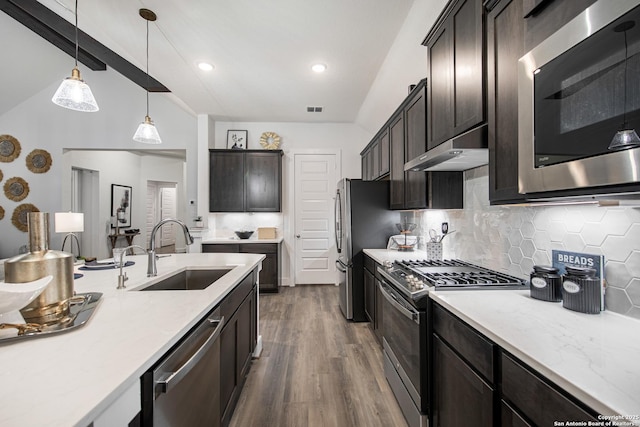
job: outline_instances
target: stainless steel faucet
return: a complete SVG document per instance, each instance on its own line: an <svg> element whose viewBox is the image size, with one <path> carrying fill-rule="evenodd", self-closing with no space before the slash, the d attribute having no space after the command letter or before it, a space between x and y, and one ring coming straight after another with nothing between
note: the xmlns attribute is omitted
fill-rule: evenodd
<svg viewBox="0 0 640 427"><path fill-rule="evenodd" d="M189 231L187 227L182 221L176 219L169 218L162 220L157 224L153 227L150 237L150 247L148 251L148 262L147 277L152 277L157 275L156 258L155 249L155 240L156 232L165 224L169 222L174 222L181 226L183 230L186 243L189 245L194 243L194 240Z"/></svg>
<svg viewBox="0 0 640 427"><path fill-rule="evenodd" d="M142 247L138 245L131 245L124 248L120 255L119 265L120 267L120 272L118 276L118 282L117 289L126 289L125 283L128 279L126 272L123 275L123 261L124 255L129 249L138 248L142 250L142 251L146 253L146 250Z"/></svg>

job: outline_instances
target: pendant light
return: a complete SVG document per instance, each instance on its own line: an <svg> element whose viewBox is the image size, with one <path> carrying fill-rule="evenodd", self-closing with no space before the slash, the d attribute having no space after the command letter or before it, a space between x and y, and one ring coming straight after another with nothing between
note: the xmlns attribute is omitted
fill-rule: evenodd
<svg viewBox="0 0 640 427"><path fill-rule="evenodd" d="M623 32L624 34L625 55L624 72L624 94L623 99L624 105L623 122L622 129L616 132L608 148L610 150L615 150L639 147L640 145L640 138L634 129L628 127L626 113L627 115L627 79L628 57L627 31L631 29L635 26L635 21L625 21L614 28L614 32Z"/></svg>
<svg viewBox="0 0 640 427"><path fill-rule="evenodd" d="M77 12L78 6L78 0L75 0L75 65L72 71L71 76L64 79L53 96L52 101L55 104L72 110L84 112L97 112L99 108L89 86L81 79L80 72L78 68L78 16Z"/></svg>
<svg viewBox="0 0 640 427"><path fill-rule="evenodd" d="M149 21L155 21L157 18L156 14L151 10L142 8L138 11L141 17L146 20L146 75L147 79L146 90L146 115L144 121L138 127L133 137L133 140L139 142L149 144L161 144L161 139L155 126L149 115Z"/></svg>

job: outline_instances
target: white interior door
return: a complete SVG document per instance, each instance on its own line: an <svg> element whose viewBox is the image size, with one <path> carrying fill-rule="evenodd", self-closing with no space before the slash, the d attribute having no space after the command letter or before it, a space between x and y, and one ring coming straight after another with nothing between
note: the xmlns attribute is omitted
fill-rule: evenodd
<svg viewBox="0 0 640 427"><path fill-rule="evenodd" d="M337 254L334 239L333 201L338 177L337 166L337 159L335 154L295 154L294 165L294 176L295 188L294 192L295 222L294 234L295 238L295 261L294 284L309 284L336 283L336 275L335 262Z"/></svg>
<svg viewBox="0 0 640 427"><path fill-rule="evenodd" d="M100 245L104 240L98 237L102 235L104 228L99 221L99 171L76 168L72 168L71 211L84 213L84 228L85 232L77 233L80 242L81 256L94 257L100 253ZM76 249L72 251L76 254Z"/></svg>
<svg viewBox="0 0 640 427"><path fill-rule="evenodd" d="M146 247L150 249L150 238L153 227L158 222L159 218L157 203L157 199L156 195L158 191L158 186L156 182L151 181L147 181L146 211L146 220L145 224L146 232ZM156 241L157 244L157 238Z"/></svg>
<svg viewBox="0 0 640 427"><path fill-rule="evenodd" d="M161 215L162 219L171 218L176 218L176 188L164 187L160 189L160 197ZM174 224L172 223L168 223L161 228L161 239L160 246L162 247L172 245L176 242Z"/></svg>
<svg viewBox="0 0 640 427"><path fill-rule="evenodd" d="M167 218L176 218L177 212L177 184L175 183L152 181L147 181L146 214L146 225L147 247L150 247L150 238L153 227L161 220ZM175 244L175 231L172 223L164 225L160 230L160 233L156 234L156 247L161 247Z"/></svg>

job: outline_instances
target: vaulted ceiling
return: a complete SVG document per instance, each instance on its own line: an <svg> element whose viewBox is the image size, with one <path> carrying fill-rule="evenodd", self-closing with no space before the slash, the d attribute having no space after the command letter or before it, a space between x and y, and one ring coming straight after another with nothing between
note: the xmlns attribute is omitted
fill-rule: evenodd
<svg viewBox="0 0 640 427"><path fill-rule="evenodd" d="M146 23L138 14L139 8L149 8L157 14L158 20L150 24L149 68L151 74L164 85L194 113L211 115L217 119L231 121L353 122L386 55L413 4L413 0L187 0L79 0L78 20L80 29L144 71ZM32 33L17 38L11 34L21 25L2 13L0 19L0 45L9 65L0 68L0 80L11 94L5 101L15 103L30 90L9 80L33 81L33 87L45 87L69 73L73 60ZM74 0L38 0L45 6L69 22L74 22ZM319 75L310 68L316 63L325 63L328 69ZM202 61L212 64L215 68L207 73L196 66ZM307 113L307 106L323 106L323 113ZM0 113L7 109L1 104Z"/></svg>

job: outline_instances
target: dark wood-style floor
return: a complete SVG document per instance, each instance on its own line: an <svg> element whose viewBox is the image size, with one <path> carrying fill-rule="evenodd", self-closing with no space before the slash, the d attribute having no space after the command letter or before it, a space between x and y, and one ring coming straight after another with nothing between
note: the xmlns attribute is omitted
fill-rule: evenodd
<svg viewBox="0 0 640 427"><path fill-rule="evenodd" d="M406 427L406 422L384 376L381 350L367 323L352 323L345 320L340 311L338 303L338 287L331 285L305 285L281 288L280 294L260 294L260 325L263 342L262 356L254 361L231 422L231 427L312 427L316 426L337 427Z"/></svg>

